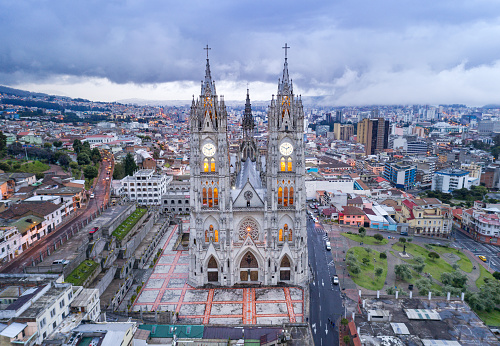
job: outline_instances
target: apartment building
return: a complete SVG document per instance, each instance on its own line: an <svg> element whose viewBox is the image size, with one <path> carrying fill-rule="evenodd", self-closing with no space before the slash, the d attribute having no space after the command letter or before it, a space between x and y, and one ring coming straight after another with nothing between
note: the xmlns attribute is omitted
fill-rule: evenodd
<svg viewBox="0 0 500 346"><path fill-rule="evenodd" d="M452 223L453 217L451 209L448 205L444 205L436 198L416 198L412 199L406 199L402 201L401 208L395 215L396 221L400 223L408 223L410 233L417 236L424 236L444 238L448 238L452 228Z"/></svg>
<svg viewBox="0 0 500 346"><path fill-rule="evenodd" d="M414 187L416 182L416 165L399 162L386 162L384 169L384 178L388 180L391 184L397 188L401 189L406 190L410 189Z"/></svg>
<svg viewBox="0 0 500 346"><path fill-rule="evenodd" d="M461 228L477 241L490 244L500 245L500 210L496 208L483 208L474 206L476 207L462 211Z"/></svg>
<svg viewBox="0 0 500 346"><path fill-rule="evenodd" d="M0 227L0 263L8 261L12 259L21 253L22 253L22 237L20 231L15 227L10 226L6 227Z"/></svg>
<svg viewBox="0 0 500 346"><path fill-rule="evenodd" d="M439 191L445 193L450 193L455 190L464 188L469 189L476 179L479 181L479 179L469 178L469 171L458 169L449 168L440 171L436 171L433 177L431 191Z"/></svg>
<svg viewBox="0 0 500 346"><path fill-rule="evenodd" d="M168 184L172 181L172 176L168 176L164 174L156 174L154 169L141 169L136 171L133 176L128 176L122 179L121 181L123 188L123 194L131 201L135 201L142 205L160 205L162 200L162 196L166 193Z"/></svg>
<svg viewBox="0 0 500 346"><path fill-rule="evenodd" d="M161 197L161 205L165 213L175 213L182 214L189 213L190 209L190 184L189 179L185 181L172 181L168 184L166 193Z"/></svg>

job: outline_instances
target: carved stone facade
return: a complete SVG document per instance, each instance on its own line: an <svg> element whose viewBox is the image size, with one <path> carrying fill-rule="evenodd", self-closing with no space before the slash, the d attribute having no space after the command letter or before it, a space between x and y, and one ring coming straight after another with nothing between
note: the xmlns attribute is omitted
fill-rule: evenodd
<svg viewBox="0 0 500 346"><path fill-rule="evenodd" d="M223 98L218 97L211 76L209 61L207 57L205 79L202 83L200 99L192 102L190 118L191 144L190 166L191 174L190 185L191 207L190 232L190 262L189 283L195 286L202 286L208 283L223 286L231 286L235 284L254 284L275 285L281 282L298 285L305 285L308 277L308 265L305 205L304 122L302 101L293 94L293 86L288 74L288 63L285 57L283 76L279 83L277 96L272 99L268 115L269 130L267 157L260 158L253 135L254 127L248 91L242 128L241 148L233 180L231 178L227 131L227 114Z"/></svg>

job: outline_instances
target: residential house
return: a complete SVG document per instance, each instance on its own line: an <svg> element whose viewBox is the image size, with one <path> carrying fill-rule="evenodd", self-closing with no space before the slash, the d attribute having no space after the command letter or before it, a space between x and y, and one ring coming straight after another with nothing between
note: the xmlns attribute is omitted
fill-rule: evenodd
<svg viewBox="0 0 500 346"><path fill-rule="evenodd" d="M369 220L366 216L365 212L361 209L357 207L351 206L344 206L342 212L339 213L339 224L344 225L348 225L360 227L362 226L367 227L369 226Z"/></svg>

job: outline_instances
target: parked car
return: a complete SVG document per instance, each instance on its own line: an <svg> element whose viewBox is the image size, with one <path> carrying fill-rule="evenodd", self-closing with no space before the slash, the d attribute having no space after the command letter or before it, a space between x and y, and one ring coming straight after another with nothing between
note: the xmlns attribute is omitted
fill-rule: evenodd
<svg viewBox="0 0 500 346"><path fill-rule="evenodd" d="M94 227L90 232L89 230L89 234L93 234L99 230L99 227Z"/></svg>
<svg viewBox="0 0 500 346"><path fill-rule="evenodd" d="M52 264L54 265L61 264L65 265L69 264L70 261L69 260L59 259L58 260L54 260Z"/></svg>
<svg viewBox="0 0 500 346"><path fill-rule="evenodd" d="M326 244L326 250L330 251L331 249L331 245L329 241L327 241Z"/></svg>
<svg viewBox="0 0 500 346"><path fill-rule="evenodd" d="M94 193L90 194L90 198L92 199L96 196L93 194Z"/></svg>
<svg viewBox="0 0 500 346"><path fill-rule="evenodd" d="M339 284L339 280L337 275L334 275L332 278L332 283L333 285L337 285Z"/></svg>
<svg viewBox="0 0 500 346"><path fill-rule="evenodd" d="M478 258L484 262L488 261L487 260L487 258L485 256L481 255L479 255Z"/></svg>

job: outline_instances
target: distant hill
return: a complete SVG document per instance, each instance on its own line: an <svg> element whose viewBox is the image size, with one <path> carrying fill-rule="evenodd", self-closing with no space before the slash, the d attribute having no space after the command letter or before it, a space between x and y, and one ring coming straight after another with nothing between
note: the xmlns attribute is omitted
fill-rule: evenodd
<svg viewBox="0 0 500 346"><path fill-rule="evenodd" d="M23 97L34 96L49 96L49 95L41 93L36 93L18 89L16 89L0 85L0 93L4 93L10 95Z"/></svg>

